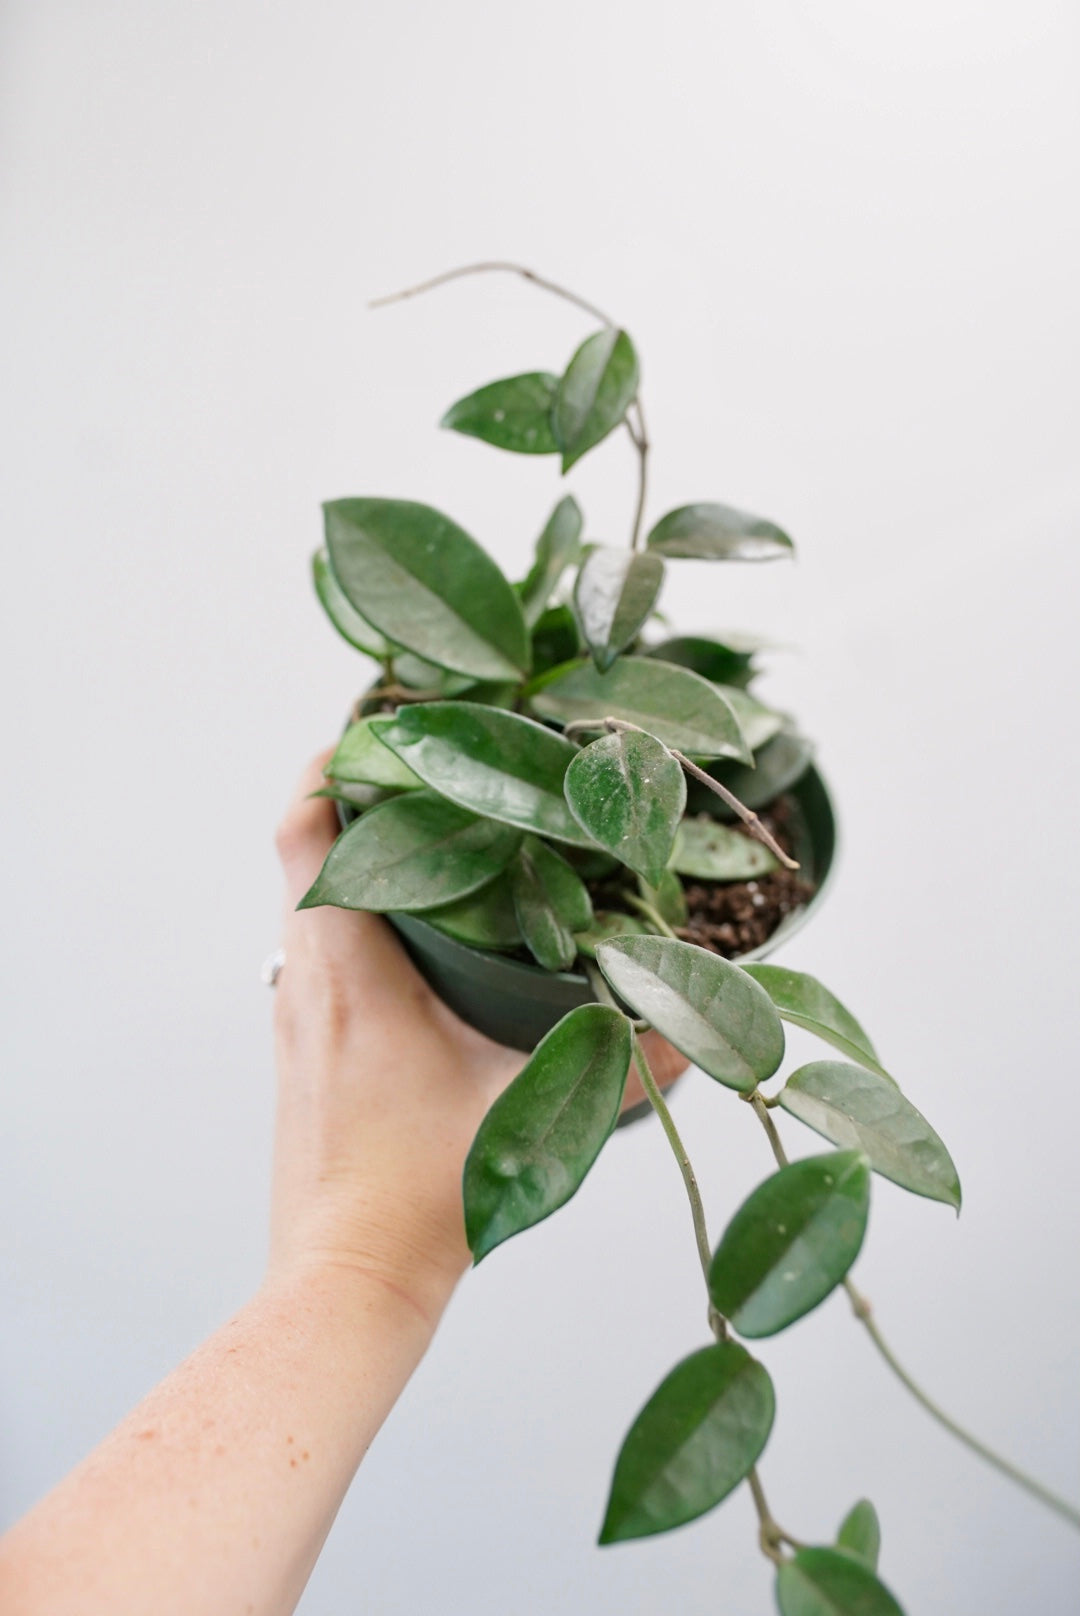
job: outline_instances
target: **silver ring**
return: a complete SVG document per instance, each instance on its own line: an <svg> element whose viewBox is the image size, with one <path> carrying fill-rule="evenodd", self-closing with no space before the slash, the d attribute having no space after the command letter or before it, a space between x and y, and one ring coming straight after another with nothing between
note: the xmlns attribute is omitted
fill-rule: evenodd
<svg viewBox="0 0 1080 1616"><path fill-rule="evenodd" d="M285 963L285 950L279 947L265 959L261 968L260 976L262 983L271 988L275 987Z"/></svg>

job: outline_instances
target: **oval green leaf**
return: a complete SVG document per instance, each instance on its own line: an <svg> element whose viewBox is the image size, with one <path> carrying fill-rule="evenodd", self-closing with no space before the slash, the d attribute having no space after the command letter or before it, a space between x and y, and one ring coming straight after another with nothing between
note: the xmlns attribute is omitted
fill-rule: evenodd
<svg viewBox="0 0 1080 1616"><path fill-rule="evenodd" d="M400 760L380 739L371 726L377 719L367 717L350 724L324 772L335 781L367 783L391 789L412 789L422 785L419 777Z"/></svg>
<svg viewBox="0 0 1080 1616"><path fill-rule="evenodd" d="M635 1419L619 1453L599 1542L605 1544L653 1535L694 1520L721 1502L748 1475L767 1443L775 1413L774 1391L766 1370L739 1345L730 1341L704 1347L679 1363L663 1381Z"/></svg>
<svg viewBox="0 0 1080 1616"><path fill-rule="evenodd" d="M382 635L357 612L346 597L332 572L327 551L323 549L314 553L312 560L312 575L316 594L330 622L340 635L353 647L378 660L384 659L392 649Z"/></svg>
<svg viewBox="0 0 1080 1616"><path fill-rule="evenodd" d="M869 1037L856 1019L824 985L808 974L773 965L752 964L742 968L767 991L782 1018L811 1032L858 1063L892 1081L890 1074L881 1066Z"/></svg>
<svg viewBox="0 0 1080 1616"><path fill-rule="evenodd" d="M651 530L647 539L647 547L670 557L722 560L756 561L777 559L791 555L793 547L790 537L774 523L722 504L698 503L678 508L664 516Z"/></svg>
<svg viewBox="0 0 1080 1616"><path fill-rule="evenodd" d="M914 1193L960 1208L961 1191L957 1170L943 1142L919 1111L906 1100L893 1080L866 1068L836 1061L821 1061L805 1065L790 1076L778 1099L788 1112L841 1148L858 1148L864 1152L876 1172Z"/></svg>
<svg viewBox="0 0 1080 1616"><path fill-rule="evenodd" d="M547 727L512 712L464 701L411 704L400 709L394 717L374 720L375 734L417 775L446 798L480 815L578 845L591 845L590 839L571 814L562 791L568 765L577 757L578 749Z"/></svg>
<svg viewBox="0 0 1080 1616"><path fill-rule="evenodd" d="M850 1151L803 1159L777 1171L751 1194L732 1218L712 1259L708 1285L714 1305L727 1317L738 1334L753 1338L775 1334L819 1305L845 1276L862 1246L869 1210L870 1166L862 1152Z"/></svg>
<svg viewBox="0 0 1080 1616"><path fill-rule="evenodd" d="M539 964L549 971L569 970L578 953L574 933L586 931L593 921L593 911L587 888L575 871L551 848L534 836L526 836L510 867L509 877L515 912L522 937Z"/></svg>
<svg viewBox="0 0 1080 1616"><path fill-rule="evenodd" d="M575 1194L616 1124L630 1063L632 1036L628 1018L610 1007L591 1003L571 1011L543 1039L517 1077L494 1104L481 1125L466 1161L463 1182L466 1234L475 1263L499 1244L550 1215Z"/></svg>
<svg viewBox="0 0 1080 1616"><path fill-rule="evenodd" d="M664 573L663 562L658 556L604 546L594 546L583 561L575 586L574 601L583 634L597 668L602 672L610 668L617 655L633 641L652 610L662 585Z"/></svg>
<svg viewBox="0 0 1080 1616"><path fill-rule="evenodd" d="M296 907L303 909L324 905L378 912L423 910L463 897L493 879L508 865L520 842L520 833L505 825L477 817L431 791L416 790L382 803L349 826L333 845L313 886Z"/></svg>
<svg viewBox="0 0 1080 1616"><path fill-rule="evenodd" d="M872 1571L876 1571L880 1552L881 1536L880 1524L874 1505L867 1499L861 1499L851 1509L839 1528L836 1543L837 1547L858 1559Z"/></svg>
<svg viewBox="0 0 1080 1616"><path fill-rule="evenodd" d="M567 769L564 786L566 799L576 819L590 837L655 886L662 879L686 800L684 771L668 750L650 735L634 731L621 731L608 734L579 751Z"/></svg>
<svg viewBox="0 0 1080 1616"><path fill-rule="evenodd" d="M727 686L744 686L753 675L754 650L741 645L718 641L700 636L677 636L649 648L647 655L674 664L686 667L712 682Z"/></svg>
<svg viewBox="0 0 1080 1616"><path fill-rule="evenodd" d="M555 437L563 452L562 468L564 473L586 453L620 424L637 392L639 373L637 356L630 338L624 331L607 328L586 339L574 354L558 386L552 419Z"/></svg>
<svg viewBox="0 0 1080 1616"><path fill-rule="evenodd" d="M327 546L332 570L349 603L389 639L438 666L482 680L515 679L527 670L529 650L527 632L518 597L493 560L464 530L434 508L416 502L374 498L353 498L324 505Z"/></svg>
<svg viewBox="0 0 1080 1616"><path fill-rule="evenodd" d="M725 1085L746 1093L776 1072L784 1055L783 1027L767 995L744 972L726 960L692 944L663 937L617 938L597 947L596 957L606 978L623 1000L703 1071Z"/></svg>
<svg viewBox="0 0 1080 1616"><path fill-rule="evenodd" d="M901 1606L870 1569L855 1559L835 1549L813 1547L801 1549L778 1569L776 1589L780 1616L905 1616Z"/></svg>
<svg viewBox="0 0 1080 1616"><path fill-rule="evenodd" d="M531 698L535 712L563 726L572 721L596 720L598 729L609 715L640 727L671 748L696 757L714 758L723 756L751 758L734 713L715 686L688 670L645 657L623 656L604 674L589 663L576 665L552 677Z"/></svg>
<svg viewBox="0 0 1080 1616"><path fill-rule="evenodd" d="M558 503L537 540L533 564L519 591L521 603L526 622L531 629L537 624L564 572L579 556L583 517L578 501L568 494Z"/></svg>
<svg viewBox="0 0 1080 1616"><path fill-rule="evenodd" d="M559 452L551 424L551 414L559 382L554 374L539 372L518 375L493 382L454 403L441 419L440 426L477 438L502 449L525 454L543 454Z"/></svg>
<svg viewBox="0 0 1080 1616"><path fill-rule="evenodd" d="M670 868L680 874L706 880L740 881L758 878L776 869L779 861L763 844L731 827L720 823L706 813L692 818L685 818L679 825L669 863Z"/></svg>
<svg viewBox="0 0 1080 1616"><path fill-rule="evenodd" d="M510 951L521 947L522 937L516 914L509 880L504 873L475 893L433 909L420 911L418 917L441 932L468 946L495 951Z"/></svg>

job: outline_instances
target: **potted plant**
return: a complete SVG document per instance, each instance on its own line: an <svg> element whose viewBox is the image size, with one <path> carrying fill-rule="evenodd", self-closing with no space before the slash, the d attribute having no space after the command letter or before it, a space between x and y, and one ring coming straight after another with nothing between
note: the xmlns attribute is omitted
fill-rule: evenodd
<svg viewBox="0 0 1080 1616"><path fill-rule="evenodd" d="M676 1365L634 1419L617 1461L600 1540L606 1544L670 1530L707 1512L744 1481L752 1493L784 1616L896 1613L901 1608L876 1573L879 1531L872 1505L856 1503L831 1545L804 1545L771 1516L758 1467L776 1412L771 1378L746 1346L799 1320L842 1285L864 1330L914 1395L963 1442L1076 1525L1080 1514L955 1426L901 1370L848 1274L865 1237L873 1172L959 1210L960 1182L944 1142L902 1093L858 1021L820 981L762 960L812 910L829 873L836 837L828 793L796 724L755 697L756 645L740 636L671 636L656 627L664 571L686 559L723 563L783 559L793 543L777 524L718 503L688 503L645 523L649 445L632 338L594 306L517 265L483 264L435 278L402 297L477 270L508 269L581 307L595 323L560 374L543 370L493 381L453 403L441 425L510 452L558 458L563 474L617 431L627 432L638 455L637 504L625 547L594 543L574 496L562 496L542 526L525 578L512 584L471 536L432 506L366 495L325 506L325 547L314 556L315 589L335 629L378 665L327 768L326 793L339 801L343 830L302 906L331 904L386 913L435 990L468 1022L531 1057L483 1122L465 1168L463 1213L474 1260L557 1210L575 1193L615 1128L633 1066L685 1178L706 1291L709 1341ZM757 1116L777 1167L736 1212L715 1247L708 1237L694 1171L641 1045L650 1026ZM831 1051L769 1088L784 1062L784 1022L810 1029ZM791 1163L775 1122L778 1107L822 1136L832 1148Z"/></svg>

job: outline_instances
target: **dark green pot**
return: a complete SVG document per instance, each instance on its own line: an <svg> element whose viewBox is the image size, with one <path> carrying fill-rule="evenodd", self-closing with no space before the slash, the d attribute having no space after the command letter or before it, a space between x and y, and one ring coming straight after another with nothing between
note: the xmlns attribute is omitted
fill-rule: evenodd
<svg viewBox="0 0 1080 1616"><path fill-rule="evenodd" d="M522 1051L531 1051L554 1025L571 1010L596 998L586 977L575 973L552 973L532 965L467 946L434 929L417 914L392 913L387 917L397 930L417 968L442 999L461 1019L496 1041ZM817 890L806 905L786 917L766 943L741 958L764 959L797 931L821 902L836 852L836 826L834 812L826 787L816 768L810 767L788 791L799 809L794 829L795 855Z"/></svg>

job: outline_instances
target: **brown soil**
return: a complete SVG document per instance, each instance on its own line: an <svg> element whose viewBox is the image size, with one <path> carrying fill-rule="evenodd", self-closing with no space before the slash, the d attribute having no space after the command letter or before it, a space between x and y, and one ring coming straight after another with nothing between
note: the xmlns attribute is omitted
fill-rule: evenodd
<svg viewBox="0 0 1080 1616"><path fill-rule="evenodd" d="M781 868L756 879L738 882L699 881L687 876L683 881L689 910L687 925L674 928L679 937L730 959L744 955L767 941L787 914L807 903L816 887L799 872ZM783 795L758 813L761 820L787 854L793 854L793 840L791 832L792 801ZM598 908L622 908L622 904L613 900L612 890L600 887L594 894ZM741 834L745 834L738 825L733 827Z"/></svg>

